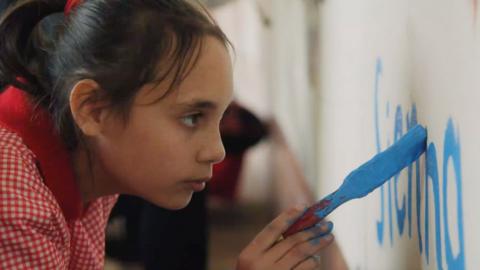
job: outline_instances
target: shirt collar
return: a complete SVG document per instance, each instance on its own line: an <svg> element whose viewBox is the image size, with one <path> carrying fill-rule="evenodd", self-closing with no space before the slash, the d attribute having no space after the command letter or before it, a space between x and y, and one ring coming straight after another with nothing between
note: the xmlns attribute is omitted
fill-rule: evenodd
<svg viewBox="0 0 480 270"><path fill-rule="evenodd" d="M71 156L61 138L55 130L53 123L48 112L39 106L35 106L32 101L26 93L14 87L8 87L0 96L0 121L5 127L19 135L27 146L36 156L42 176L46 185L52 192L60 206L66 219L71 220L81 217L83 210L83 206L79 190L75 180L72 163Z"/></svg>

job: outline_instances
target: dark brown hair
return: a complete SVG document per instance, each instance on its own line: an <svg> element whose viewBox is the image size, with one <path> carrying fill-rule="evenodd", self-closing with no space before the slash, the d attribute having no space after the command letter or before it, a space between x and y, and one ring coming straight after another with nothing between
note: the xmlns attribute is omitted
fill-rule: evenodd
<svg viewBox="0 0 480 270"><path fill-rule="evenodd" d="M201 4L195 5L186 0L87 0L72 10L67 17L63 15L66 0L2 0L0 8L0 85L4 86L11 85L26 91L40 104L49 110L56 126L70 149L75 148L79 140L69 106L70 91L76 82L82 79L91 79L98 83L104 98L109 101L111 108L127 117L134 96L141 87L149 83L159 83L173 77L167 92L175 88L188 73L197 60L204 36L211 35L221 41L227 46L229 41Z"/></svg>

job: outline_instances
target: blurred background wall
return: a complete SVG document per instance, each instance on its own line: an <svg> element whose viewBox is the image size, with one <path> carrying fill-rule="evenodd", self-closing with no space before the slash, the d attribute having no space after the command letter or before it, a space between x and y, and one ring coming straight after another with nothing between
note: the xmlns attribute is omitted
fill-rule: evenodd
<svg viewBox="0 0 480 270"><path fill-rule="evenodd" d="M351 170L390 145L416 123L426 126L429 134L427 154L382 187L364 199L350 202L330 215L335 224L336 238L351 269L475 269L480 266L479 241L480 214L475 208L480 176L478 168L480 148L480 130L478 118L480 111L480 10L477 0L406 0L324 0L232 0L227 3L214 2L214 15L235 46L235 88L238 101L273 125L275 133L271 140L250 151L243 174L240 201L273 202L277 211L297 202L317 199L334 190Z"/></svg>

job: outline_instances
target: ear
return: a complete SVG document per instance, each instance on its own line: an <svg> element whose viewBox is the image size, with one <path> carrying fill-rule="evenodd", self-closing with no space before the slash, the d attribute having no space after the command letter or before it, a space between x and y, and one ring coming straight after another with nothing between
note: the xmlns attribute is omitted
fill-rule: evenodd
<svg viewBox="0 0 480 270"><path fill-rule="evenodd" d="M71 91L69 99L70 108L73 118L77 125L84 134L88 136L94 136L100 133L105 123L105 119L108 113L108 109L107 102L101 98L101 89L97 83L93 80L85 79L77 82Z"/></svg>

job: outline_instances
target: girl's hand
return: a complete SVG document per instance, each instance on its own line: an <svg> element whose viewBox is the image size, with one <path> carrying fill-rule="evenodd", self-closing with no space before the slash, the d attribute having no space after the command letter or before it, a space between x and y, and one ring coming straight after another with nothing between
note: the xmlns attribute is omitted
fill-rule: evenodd
<svg viewBox="0 0 480 270"><path fill-rule="evenodd" d="M310 229L292 235L280 241L281 234L304 212L305 208L293 208L286 211L281 214L261 231L255 238L241 253L237 261L237 270L304 270L315 269L319 267L319 262L316 256L319 252L333 241L333 235L330 233L333 227L332 222L322 222Z"/></svg>

